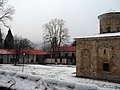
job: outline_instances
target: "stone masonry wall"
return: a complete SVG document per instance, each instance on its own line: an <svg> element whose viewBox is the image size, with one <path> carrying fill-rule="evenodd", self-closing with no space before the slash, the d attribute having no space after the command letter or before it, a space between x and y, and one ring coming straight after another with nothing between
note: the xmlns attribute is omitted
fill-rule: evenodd
<svg viewBox="0 0 120 90"><path fill-rule="evenodd" d="M107 33L120 32L120 12L113 12L109 13L103 14L99 16L98 17L100 21L100 33Z"/></svg>
<svg viewBox="0 0 120 90"><path fill-rule="evenodd" d="M81 38L76 40L77 42L76 60L77 58L76 63L76 75L80 77L87 77L96 79L100 79L109 81L116 82L120 83L120 37L108 37L104 38L85 38L87 39L83 38L83 39Z"/></svg>

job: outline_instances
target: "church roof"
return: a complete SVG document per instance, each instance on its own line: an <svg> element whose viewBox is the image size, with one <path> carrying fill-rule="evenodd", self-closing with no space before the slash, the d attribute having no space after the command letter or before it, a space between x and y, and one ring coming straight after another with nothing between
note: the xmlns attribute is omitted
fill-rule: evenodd
<svg viewBox="0 0 120 90"><path fill-rule="evenodd" d="M118 33L109 33L99 34L88 36L76 37L75 38L75 39L82 38L80 39L84 38L82 39L87 38L85 39L90 38L97 38L110 37L120 37L120 32L116 32Z"/></svg>

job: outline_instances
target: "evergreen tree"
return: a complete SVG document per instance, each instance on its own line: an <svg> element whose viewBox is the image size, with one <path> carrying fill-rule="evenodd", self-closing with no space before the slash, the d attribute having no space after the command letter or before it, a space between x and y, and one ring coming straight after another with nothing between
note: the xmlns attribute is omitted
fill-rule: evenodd
<svg viewBox="0 0 120 90"><path fill-rule="evenodd" d="M0 28L0 48L3 48L3 40L1 30Z"/></svg>
<svg viewBox="0 0 120 90"><path fill-rule="evenodd" d="M15 48L14 47L14 38L12 34L10 28L8 32L8 33L4 41L4 48L11 49Z"/></svg>
<svg viewBox="0 0 120 90"><path fill-rule="evenodd" d="M72 46L76 46L76 41L73 41L71 45Z"/></svg>

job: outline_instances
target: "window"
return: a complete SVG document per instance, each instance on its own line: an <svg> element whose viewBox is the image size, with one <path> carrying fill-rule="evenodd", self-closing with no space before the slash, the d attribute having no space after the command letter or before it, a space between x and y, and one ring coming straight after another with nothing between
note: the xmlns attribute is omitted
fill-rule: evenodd
<svg viewBox="0 0 120 90"><path fill-rule="evenodd" d="M62 63L62 58L60 58L60 62Z"/></svg>
<svg viewBox="0 0 120 90"><path fill-rule="evenodd" d="M104 50L104 54L106 54L106 50Z"/></svg>
<svg viewBox="0 0 120 90"><path fill-rule="evenodd" d="M65 53L65 57L69 56L68 55L68 53Z"/></svg>
<svg viewBox="0 0 120 90"><path fill-rule="evenodd" d="M60 52L58 57L61 57L61 53Z"/></svg>
<svg viewBox="0 0 120 90"><path fill-rule="evenodd" d="M103 63L103 71L109 71L109 63Z"/></svg>
<svg viewBox="0 0 120 90"><path fill-rule="evenodd" d="M31 62L33 62L33 59L31 59Z"/></svg>
<svg viewBox="0 0 120 90"><path fill-rule="evenodd" d="M100 28L100 32L102 32L102 28Z"/></svg>
<svg viewBox="0 0 120 90"><path fill-rule="evenodd" d="M52 55L52 58L56 57L55 56L54 52Z"/></svg>
<svg viewBox="0 0 120 90"><path fill-rule="evenodd" d="M56 57L55 62L57 62L57 58Z"/></svg>
<svg viewBox="0 0 120 90"><path fill-rule="evenodd" d="M119 27L115 28L118 30L116 31L120 31L120 28Z"/></svg>
<svg viewBox="0 0 120 90"><path fill-rule="evenodd" d="M76 54L72 53L72 57L75 57L75 55Z"/></svg>
<svg viewBox="0 0 120 90"><path fill-rule="evenodd" d="M107 27L107 32L110 33L111 31L111 27Z"/></svg>

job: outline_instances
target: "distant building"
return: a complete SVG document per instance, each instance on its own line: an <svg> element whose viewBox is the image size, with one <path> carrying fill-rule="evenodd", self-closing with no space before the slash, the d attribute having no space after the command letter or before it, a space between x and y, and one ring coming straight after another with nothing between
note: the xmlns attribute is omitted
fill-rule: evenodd
<svg viewBox="0 0 120 90"><path fill-rule="evenodd" d="M96 79L100 79L109 81L116 82L120 83L120 12L108 12L110 13L106 13L99 16L98 17L100 21L100 34L92 36L83 37L79 38L76 38L77 45L76 48L76 68L76 76L81 77L87 77Z"/></svg>
<svg viewBox="0 0 120 90"><path fill-rule="evenodd" d="M74 46L64 46L60 47L58 52L57 53L57 61L55 61L54 56L52 52L48 52L50 53L45 57L44 61L42 60L38 63L43 64L62 64L75 65L76 63L76 47Z"/></svg>
<svg viewBox="0 0 120 90"><path fill-rule="evenodd" d="M24 50L20 52L25 55L21 55L20 59L18 59L20 60L16 62L19 63L23 63L23 61L24 59L24 63L29 64L30 63L34 64L32 63L38 63L40 58L41 59L43 60L43 57L47 54L49 53L39 50ZM14 63L15 58L16 60L15 54L16 54L15 50L11 49L0 49L0 64L10 64Z"/></svg>

